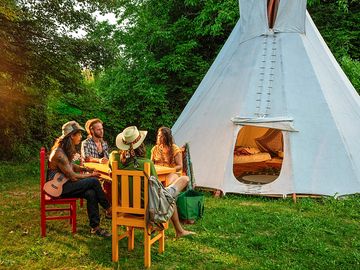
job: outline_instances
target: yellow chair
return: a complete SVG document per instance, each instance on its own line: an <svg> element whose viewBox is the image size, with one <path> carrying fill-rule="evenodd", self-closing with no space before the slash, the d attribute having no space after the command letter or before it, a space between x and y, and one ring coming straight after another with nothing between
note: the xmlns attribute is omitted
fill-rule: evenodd
<svg viewBox="0 0 360 270"><path fill-rule="evenodd" d="M148 180L143 171L118 170L118 162L112 162L112 261L118 261L119 257L119 250L118 241L128 236L128 249L129 251L134 249L134 228L140 228L144 230L144 261L145 267L151 267L151 245L159 239L159 251L160 253L164 252L165 246L165 230L158 231L156 235L152 238L151 233L149 236L146 224L146 211L148 203ZM150 163L144 163L144 170L147 175L150 175ZM118 226L126 226L126 232L121 234L118 231ZM142 203L141 196L142 190L144 199ZM119 192L119 182L120 180L121 188Z"/></svg>

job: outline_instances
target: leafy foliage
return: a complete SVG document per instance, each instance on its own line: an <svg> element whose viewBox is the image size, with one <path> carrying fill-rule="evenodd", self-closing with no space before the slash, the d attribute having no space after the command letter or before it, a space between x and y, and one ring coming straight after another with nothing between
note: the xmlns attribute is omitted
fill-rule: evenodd
<svg viewBox="0 0 360 270"><path fill-rule="evenodd" d="M348 1L328 1L329 3L310 7L309 11L317 27L326 41L339 63L342 57L347 56L355 60L359 61L360 57L360 43L358 26L360 23L360 1L356 0L357 1L352 1L345 7L342 6Z"/></svg>
<svg viewBox="0 0 360 270"><path fill-rule="evenodd" d="M135 1L124 1L123 6L125 12L118 17L120 22L127 22L114 36L121 45L121 56L113 67L99 76L99 88L104 99L118 123L109 124L120 130L127 125L134 124L149 130L153 137L158 127L164 125L171 126L189 99L232 29L238 17L238 1L181 1L173 0L164 2L151 0L139 4Z"/></svg>
<svg viewBox="0 0 360 270"><path fill-rule="evenodd" d="M360 95L360 64L359 60L353 60L349 57L348 56L344 56L341 60L341 65L344 71L347 75L354 86L358 91Z"/></svg>
<svg viewBox="0 0 360 270"><path fill-rule="evenodd" d="M89 12L100 6L104 11L107 6L100 1L92 1L80 2L72 0L62 1L21 1L7 0L2 2L0 10L0 49L3 53L0 59L0 136L6 140L0 146L0 159L19 158L25 158L31 154L32 148L37 147L39 142L44 142L52 132L47 115L48 98L53 92L65 94L69 93L84 94L86 88L83 82L82 67L87 66L95 67L101 65L105 66L104 61L97 61L103 54L101 46L97 45L94 40L80 39L65 35L66 31L84 27L88 29L94 28L95 22ZM76 6L77 3L85 9L78 10Z"/></svg>
<svg viewBox="0 0 360 270"><path fill-rule="evenodd" d="M360 31L358 25L360 25L360 0L338 0L336 1L323 1L323 4L314 3L319 1L312 1L313 3L310 7L309 11L317 27L321 33L327 44L354 86L356 90L360 93L359 75L360 73Z"/></svg>

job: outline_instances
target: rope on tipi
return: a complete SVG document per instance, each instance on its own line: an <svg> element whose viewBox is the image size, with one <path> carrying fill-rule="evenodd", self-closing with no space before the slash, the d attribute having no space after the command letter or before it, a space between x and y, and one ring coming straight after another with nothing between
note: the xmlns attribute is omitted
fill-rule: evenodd
<svg viewBox="0 0 360 270"><path fill-rule="evenodd" d="M271 95L273 90L273 86L275 77L274 78L276 60L277 58L277 41L276 36L274 33L272 36L272 48L271 55L269 72L269 76L267 92L266 109L265 113L267 116L270 112L271 108Z"/></svg>
<svg viewBox="0 0 360 270"><path fill-rule="evenodd" d="M273 88L274 82L274 75L277 56L277 42L276 35L272 30L274 26L278 9L279 4L279 0L267 0L267 12L268 20L269 34L264 35L263 47L263 51L261 63L260 67L259 82L256 100L256 111L254 115L260 118L266 117L270 114L271 108L271 96ZM265 79L267 84L266 89L266 94L263 95L264 91ZM267 49L271 46L271 50ZM262 96L266 95L266 97Z"/></svg>
<svg viewBox="0 0 360 270"><path fill-rule="evenodd" d="M263 50L262 54L260 67L258 89L256 93L256 111L254 115L261 118L265 117L269 115L271 110L271 96L273 88L274 82L274 78L275 68L277 56L277 44L276 33L271 35L264 35L263 46Z"/></svg>

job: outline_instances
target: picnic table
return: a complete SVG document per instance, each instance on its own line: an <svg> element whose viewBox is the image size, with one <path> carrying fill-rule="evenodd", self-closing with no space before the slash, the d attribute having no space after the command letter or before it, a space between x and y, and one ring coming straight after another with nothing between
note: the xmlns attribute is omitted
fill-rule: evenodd
<svg viewBox="0 0 360 270"><path fill-rule="evenodd" d="M86 162L85 161L84 166L95 169L96 170L101 174L101 178L108 181L112 181L112 179L109 174L111 170L110 169L108 163L103 163L105 164L98 163ZM166 176L170 173L176 172L175 168L172 168L163 166L155 165L155 169L158 175L159 180L163 183L164 187L168 185L168 182Z"/></svg>

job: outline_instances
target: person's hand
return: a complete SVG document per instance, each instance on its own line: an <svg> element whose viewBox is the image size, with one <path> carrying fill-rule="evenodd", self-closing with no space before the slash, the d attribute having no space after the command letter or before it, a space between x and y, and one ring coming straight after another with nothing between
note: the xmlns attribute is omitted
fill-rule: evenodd
<svg viewBox="0 0 360 270"><path fill-rule="evenodd" d="M99 158L99 163L106 164L104 163L108 163L108 159L104 157L100 159Z"/></svg>
<svg viewBox="0 0 360 270"><path fill-rule="evenodd" d="M90 173L93 173L94 171L94 169L92 168L86 167L86 171Z"/></svg>
<svg viewBox="0 0 360 270"><path fill-rule="evenodd" d="M99 171L95 170L91 173L92 178L93 177L100 177L101 175Z"/></svg>

